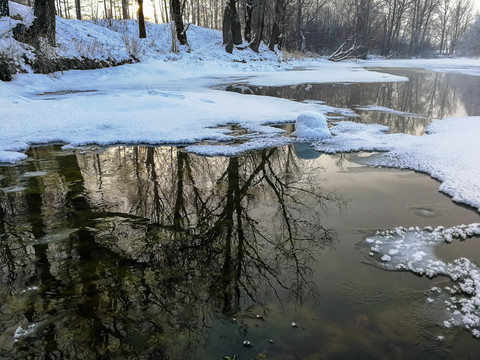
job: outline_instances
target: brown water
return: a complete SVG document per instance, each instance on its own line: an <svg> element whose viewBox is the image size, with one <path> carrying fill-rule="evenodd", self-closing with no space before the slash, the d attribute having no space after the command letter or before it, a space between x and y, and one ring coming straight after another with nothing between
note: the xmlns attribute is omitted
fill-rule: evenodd
<svg viewBox="0 0 480 360"><path fill-rule="evenodd" d="M429 313L423 292L436 282L405 273L385 272L371 266L356 248L358 242L375 229L397 226L453 225L479 221L477 212L456 205L437 191L438 184L426 176L406 171L369 168L356 164L357 154L298 158L296 151L306 157L302 144L247 154L236 158L207 158L189 154L176 147L112 147L104 150L67 153L54 146L32 148L27 162L1 168L1 292L2 304L0 348L2 358L102 358L219 359L224 355L237 354L237 359L251 359L263 353L269 359L366 358L429 358L480 349L480 344L462 330L448 330L445 342L439 343L434 337L447 331L440 325L441 314ZM13 341L19 326L32 332ZM429 208L436 216L427 217L415 210ZM467 348L456 348L455 343L467 341ZM251 341L252 347L242 346L244 340Z"/></svg>
<svg viewBox="0 0 480 360"><path fill-rule="evenodd" d="M364 238L377 230L401 226L449 226L480 221L478 211L454 203L438 191L439 183L420 173L361 166L363 153L327 155L313 151L308 144L298 144L230 157L200 157L177 147L120 146L63 151L56 145L31 148L27 160L12 166L0 166L0 359L221 359L226 355L238 359L469 359L480 353L480 342L464 329L443 327L444 312L426 303L425 291L447 279L425 279L407 272L387 272L373 266L361 251ZM439 247L437 254L447 260L461 256L480 261L480 242L476 239ZM476 111L456 85L453 113ZM361 105L378 105L362 90ZM347 102L316 98L332 106L348 106ZM372 84L345 85L344 89L371 89ZM402 129L417 133L427 122ZM399 116L395 121L420 121L418 117ZM441 113L420 113L431 120ZM418 72L427 78L437 78L436 74ZM361 113L363 119L370 122L370 115Z"/></svg>

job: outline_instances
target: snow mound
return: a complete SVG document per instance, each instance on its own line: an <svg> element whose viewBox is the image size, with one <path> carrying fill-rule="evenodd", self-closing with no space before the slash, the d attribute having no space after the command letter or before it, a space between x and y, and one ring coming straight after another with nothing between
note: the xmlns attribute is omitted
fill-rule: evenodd
<svg viewBox="0 0 480 360"><path fill-rule="evenodd" d="M444 327L461 326L471 331L474 336L480 337L480 268L468 259L464 258L457 259L450 263L437 258L434 247L444 242L450 243L456 239L464 240L468 238L480 236L480 223L474 223L469 225L461 225L446 229L443 227L419 229L418 227L408 229L401 227L376 233L376 235L366 238L364 245L369 248L369 255L382 267L389 270L405 270L421 275L432 277L440 275L448 277L454 282L454 286L446 286L442 289L435 287L429 291L427 302L432 304L437 297L445 305L448 318L443 321ZM448 296L445 299L445 292Z"/></svg>
<svg viewBox="0 0 480 360"><path fill-rule="evenodd" d="M327 118L323 114L318 112L309 111L301 114L297 117L295 124L296 133L297 137L307 140L317 140L327 138L331 136L330 130L328 128Z"/></svg>

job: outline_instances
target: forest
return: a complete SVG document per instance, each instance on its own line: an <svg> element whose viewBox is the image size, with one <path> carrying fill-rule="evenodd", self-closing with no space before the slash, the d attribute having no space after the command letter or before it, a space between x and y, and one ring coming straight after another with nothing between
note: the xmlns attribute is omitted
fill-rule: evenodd
<svg viewBox="0 0 480 360"><path fill-rule="evenodd" d="M480 19L475 9L474 0L241 0L93 0L23 0L18 2L33 7L37 20L33 30L34 34L43 34L53 45L55 34L55 15L69 19L88 20L111 19L138 19L140 38L148 37L145 28L145 21L156 23L171 23L178 45L188 45L188 29L191 24L222 31L224 44L227 52L239 51L248 47L257 52L262 41L273 51L279 49L291 52L312 53L327 56L332 60L342 60L348 58L365 58L370 55L390 57L421 57L462 55L473 56L480 55ZM0 16L8 16L8 0L0 0Z"/></svg>

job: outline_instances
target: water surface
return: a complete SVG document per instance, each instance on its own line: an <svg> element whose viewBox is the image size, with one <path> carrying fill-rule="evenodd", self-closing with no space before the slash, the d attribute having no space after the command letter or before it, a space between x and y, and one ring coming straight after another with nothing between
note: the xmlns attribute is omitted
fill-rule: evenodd
<svg viewBox="0 0 480 360"><path fill-rule="evenodd" d="M331 107L353 109L359 117L350 117L349 120L365 123L375 123L389 126L391 132L398 132L416 135L422 135L430 122L444 117L457 116L473 116L480 115L480 81L478 77L461 74L439 73L416 69L390 69L374 69L378 71L383 71L396 75L408 77L409 81L405 82L367 83L330 83L324 84L312 83L289 86L274 87L266 86L251 86L241 82L224 86L225 90L247 94L272 96L307 102L325 104ZM382 107L384 111L373 111L365 110L370 106ZM340 115L333 111L329 114L333 117Z"/></svg>
<svg viewBox="0 0 480 360"><path fill-rule="evenodd" d="M478 211L456 204L438 190L439 183L417 172L361 166L363 153L328 155L314 151L307 143L252 152L236 157L203 157L185 152L181 147L118 146L62 151L59 144L30 148L27 161L0 168L0 359L221 359L226 355L240 359L404 359L471 358L480 351L480 342L464 329L443 327L444 313L426 302L425 290L450 280L442 278L426 279L407 272L388 272L373 266L363 251L362 241L377 230L399 226L449 226L480 221ZM382 122L394 131L421 134L429 122L446 115L478 115L478 98L472 97L472 77L412 71L418 78L404 84L307 85L285 89L257 88L263 96L279 90L282 97L323 102L329 106L346 107L377 105L417 115L409 116L358 110L355 121ZM480 262L480 239L441 246L436 253L445 260L464 256ZM427 88L431 81L439 81L434 94Z"/></svg>

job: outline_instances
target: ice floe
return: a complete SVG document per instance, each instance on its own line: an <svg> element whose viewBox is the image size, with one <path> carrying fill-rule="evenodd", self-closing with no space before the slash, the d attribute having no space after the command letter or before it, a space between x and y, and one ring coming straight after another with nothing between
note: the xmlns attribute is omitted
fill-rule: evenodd
<svg viewBox="0 0 480 360"><path fill-rule="evenodd" d="M480 236L480 222L467 225L461 225L449 228L440 227L434 228L429 227L422 229L417 227L407 228L399 227L389 230L379 231L374 235L366 238L364 244L368 249L370 257L380 266L389 270L397 270L410 271L419 275L424 275L431 278L437 276L447 276L453 281L453 285L449 285L442 288L435 286L428 291L426 301L430 304L439 301L443 302L448 318L443 320L443 325L448 328L454 326L461 326L471 331L474 336L480 337L480 268L470 260L462 257L450 262L439 259L435 253L435 246L445 242L450 243L455 240L464 240L468 238Z"/></svg>

